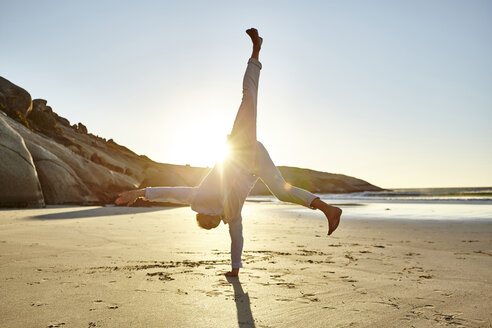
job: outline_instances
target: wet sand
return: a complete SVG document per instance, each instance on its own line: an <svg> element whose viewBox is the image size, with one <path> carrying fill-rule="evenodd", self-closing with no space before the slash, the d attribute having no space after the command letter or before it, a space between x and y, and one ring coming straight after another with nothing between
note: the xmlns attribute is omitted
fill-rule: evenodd
<svg viewBox="0 0 492 328"><path fill-rule="evenodd" d="M245 250L239 279L227 279L222 275L230 268L228 227L223 225L211 232L197 228L192 210L185 208L50 207L44 209L0 210L0 327L304 327L430 327L443 326L466 327L491 327L492 281L492 221L420 221L357 219L345 219L333 236L326 236L326 222L315 210L300 213L297 206L266 203L246 203L244 213Z"/></svg>

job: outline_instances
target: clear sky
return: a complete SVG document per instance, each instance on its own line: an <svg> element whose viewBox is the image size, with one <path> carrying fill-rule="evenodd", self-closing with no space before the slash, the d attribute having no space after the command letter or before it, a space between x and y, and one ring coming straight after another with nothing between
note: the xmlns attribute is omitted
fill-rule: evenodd
<svg viewBox="0 0 492 328"><path fill-rule="evenodd" d="M244 31L247 27L257 27L265 40L260 58L263 64L259 94L258 139L264 143L277 165L297 166L358 177L385 188L415 187L492 186L492 1L364 1L42 1L0 0L0 75L30 92L33 98L45 98L54 110L74 123L83 122L92 133L115 141L159 162L211 166L232 125L241 97L241 80L250 52L250 42Z"/></svg>

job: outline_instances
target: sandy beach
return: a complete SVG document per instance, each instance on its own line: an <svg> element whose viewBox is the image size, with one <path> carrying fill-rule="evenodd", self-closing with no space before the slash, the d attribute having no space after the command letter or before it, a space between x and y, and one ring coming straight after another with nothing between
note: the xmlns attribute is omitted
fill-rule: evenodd
<svg viewBox="0 0 492 328"><path fill-rule="evenodd" d="M336 233L328 238L324 219L315 211L299 212L299 206L248 202L243 210L245 245L243 260L245 267L241 270L239 279L227 279L222 275L230 268L228 227L223 225L212 231L201 230L196 225L193 212L188 208L55 207L0 211L0 270L1 292L0 307L1 327L375 327L491 327L492 221L423 221L368 219L345 219Z"/></svg>

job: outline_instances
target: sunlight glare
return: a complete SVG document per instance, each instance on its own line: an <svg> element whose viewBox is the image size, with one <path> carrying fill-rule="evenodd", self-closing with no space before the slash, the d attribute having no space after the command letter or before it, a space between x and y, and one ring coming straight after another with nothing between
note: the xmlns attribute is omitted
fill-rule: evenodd
<svg viewBox="0 0 492 328"><path fill-rule="evenodd" d="M219 117L215 117L197 122L190 122L172 142L171 152L168 157L170 163L181 164L188 164L194 166L208 166L210 167L223 160L227 157L229 150L227 146L227 135L229 126L231 123Z"/></svg>

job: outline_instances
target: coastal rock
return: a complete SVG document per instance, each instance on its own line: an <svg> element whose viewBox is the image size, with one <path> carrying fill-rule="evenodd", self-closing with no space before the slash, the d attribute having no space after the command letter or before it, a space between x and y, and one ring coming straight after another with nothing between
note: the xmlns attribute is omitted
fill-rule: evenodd
<svg viewBox="0 0 492 328"><path fill-rule="evenodd" d="M86 134L88 133L87 127L81 123L79 122L77 126L77 130L79 133Z"/></svg>
<svg viewBox="0 0 492 328"><path fill-rule="evenodd" d="M132 189L138 187L138 181L134 178L111 170L95 163L75 153L69 148L43 135L30 130L13 120L6 118L7 123L25 139L28 150L32 153L43 191L46 187L47 204L74 204L109 203L113 201L119 192ZM67 136L68 140L76 146L76 142Z"/></svg>
<svg viewBox="0 0 492 328"><path fill-rule="evenodd" d="M17 207L26 207L24 206L35 207L44 206L44 201L37 173L31 156L27 149L22 137L13 129L8 125L4 119L0 117L0 192L0 206Z"/></svg>
<svg viewBox="0 0 492 328"><path fill-rule="evenodd" d="M56 114L57 113L54 113L56 118L57 122L67 127L70 127L70 123L69 120Z"/></svg>
<svg viewBox="0 0 492 328"><path fill-rule="evenodd" d="M85 185L80 179L76 172L68 165L43 147L35 144L27 140L26 144L33 158L42 188L46 204L80 204L97 203L98 200Z"/></svg>
<svg viewBox="0 0 492 328"><path fill-rule="evenodd" d="M0 76L0 109L6 112L10 117L14 117L20 113L23 117L26 117L31 108L31 96L27 91L20 87L12 83L8 80Z"/></svg>
<svg viewBox="0 0 492 328"><path fill-rule="evenodd" d="M55 136L56 134L60 135L61 133L60 129L57 127L57 123L53 114L51 107L47 106L47 101L43 99L34 99L32 102L32 109L27 116L29 122L31 127L44 134L51 137Z"/></svg>

